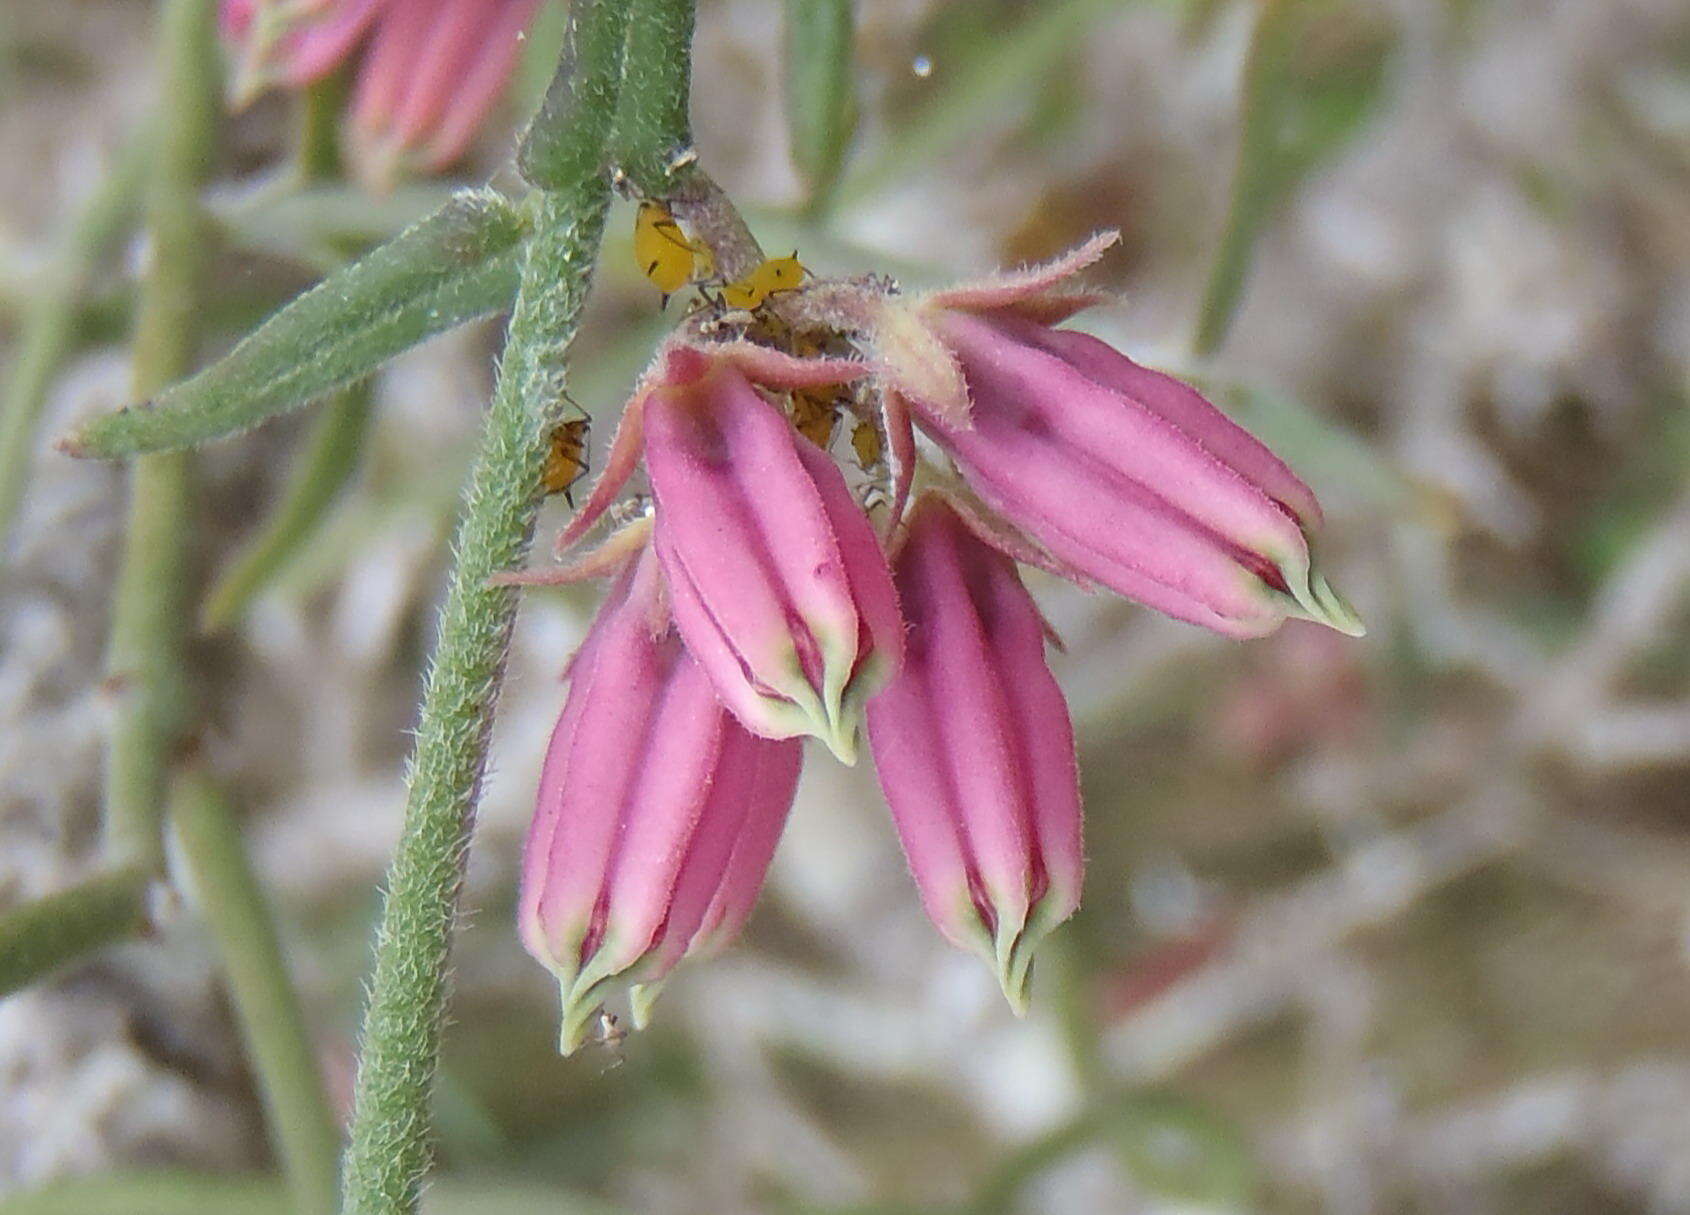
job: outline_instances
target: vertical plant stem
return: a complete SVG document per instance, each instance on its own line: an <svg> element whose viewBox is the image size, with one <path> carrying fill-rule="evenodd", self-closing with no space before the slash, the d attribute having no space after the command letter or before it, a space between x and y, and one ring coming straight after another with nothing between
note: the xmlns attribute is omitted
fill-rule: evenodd
<svg viewBox="0 0 1690 1215"><path fill-rule="evenodd" d="M626 79L617 114L614 155L619 166L647 195L669 197L671 177L684 165L693 163L690 119L691 45L695 22L696 0L630 0Z"/></svg>
<svg viewBox="0 0 1690 1215"><path fill-rule="evenodd" d="M455 544L456 553L420 715L402 834L389 870L365 1020L350 1142L343 1171L343 1210L361 1215L396 1215L415 1211L431 1156L431 1099L448 991L449 945L516 605L513 591L488 586L490 575L521 563L532 536L550 430L564 417L564 358L589 287L609 199L603 158L621 82L627 11L622 0L576 0L560 72L524 142L523 169L549 188L539 199L482 446L470 479Z"/></svg>
<svg viewBox="0 0 1690 1215"><path fill-rule="evenodd" d="M345 1210L367 1215L413 1211L429 1160L429 1104L447 995L447 954L516 604L512 590L487 586L491 575L522 563L531 537L550 431L562 418L562 355L574 330L602 233L609 188L596 180L545 198L539 224L530 242L482 449L472 476L455 545L456 556L423 703L411 768L404 829L390 867L366 1014L351 1143L345 1167Z"/></svg>
<svg viewBox="0 0 1690 1215"><path fill-rule="evenodd" d="M26 986L64 962L99 947L143 933L148 928L147 895L153 875L138 867L128 867L97 875L77 885L32 901L0 917L0 998Z"/></svg>
<svg viewBox="0 0 1690 1215"><path fill-rule="evenodd" d="M339 126L348 91L345 72L336 72L314 82L298 94L296 99L298 132L294 158L294 173L299 184L338 179L341 174L341 146Z"/></svg>
<svg viewBox="0 0 1690 1215"><path fill-rule="evenodd" d="M337 1198L338 1133L329 1107L319 1067L271 914L252 870L230 805L204 772L192 769L177 779L169 807L194 900L212 931L266 1114L268 1128L292 1196L295 1215L326 1215L334 1210Z"/></svg>
<svg viewBox="0 0 1690 1215"><path fill-rule="evenodd" d="M138 133L124 149L65 233L42 282L34 290L24 316L0 404L0 557L28 480L39 419L58 371L75 347L80 306L95 268L126 229L135 213L149 147L146 137Z"/></svg>
<svg viewBox="0 0 1690 1215"><path fill-rule="evenodd" d="M618 109L612 155L615 164L644 197L663 199L714 252L717 271L732 280L751 272L763 258L762 250L737 208L698 163L690 126L691 43L695 21L696 0L630 0L627 83Z"/></svg>
<svg viewBox="0 0 1690 1215"><path fill-rule="evenodd" d="M167 766L185 728L187 696L183 667L186 543L190 526L190 462L186 453L143 456L132 465L127 540L115 594L107 661L109 680L117 699L106 762L106 845L114 861L162 869L161 824ZM197 193L211 165L221 95L217 67L214 0L164 0L160 33L161 94L164 99L157 130L147 204L148 264L141 286L132 358L135 397L144 398L189 370L195 353L208 236Z"/></svg>

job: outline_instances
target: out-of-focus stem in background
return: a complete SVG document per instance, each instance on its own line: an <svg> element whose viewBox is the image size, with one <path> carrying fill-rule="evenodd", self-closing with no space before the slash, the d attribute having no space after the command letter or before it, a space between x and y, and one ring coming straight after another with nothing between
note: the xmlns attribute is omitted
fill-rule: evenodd
<svg viewBox="0 0 1690 1215"><path fill-rule="evenodd" d="M96 267L125 233L135 217L150 150L148 138L138 132L120 152L78 215L71 220L40 279L33 284L0 400L0 561L2 565L11 527L27 485L40 418L60 369L76 347L81 311Z"/></svg>
<svg viewBox="0 0 1690 1215"><path fill-rule="evenodd" d="M192 767L177 778L169 807L193 899L212 932L265 1110L268 1128L293 1201L294 1215L326 1215L334 1210L338 1195L339 1137L316 1058L271 913L249 861L230 802L203 771Z"/></svg>
<svg viewBox="0 0 1690 1215"><path fill-rule="evenodd" d="M164 868L162 827L168 768L185 738L188 696L184 676L184 576L190 533L191 458L183 452L142 458L132 466L126 543L113 604L107 656L108 686L114 705L107 752L103 859L108 872L10 913L0 924L0 990L21 985L79 954L148 929L147 889ZM212 164L221 103L213 0L167 0L162 9L158 42L161 107L138 172L146 172L146 260L133 345L133 382L139 397L186 373L195 357L207 245L199 192ZM116 197L92 209L77 228L94 244L121 226L121 204ZM8 443L17 441L25 458L34 418L7 413ZM33 374L48 376L63 352L63 337L41 336L43 364ZM77 301L73 285L43 321L69 326ZM47 386L26 381L13 404L29 405ZM7 493L22 488L6 480ZM0 502L0 519L11 507Z"/></svg>
<svg viewBox="0 0 1690 1215"><path fill-rule="evenodd" d="M189 695L184 676L187 565L192 523L192 457L185 452L142 456L132 464L126 544L115 592L107 657L108 685L115 701L106 767L106 840L109 856L157 870L163 863L161 829L168 766L184 738ZM152 152L146 214L146 261L132 352L134 397L142 399L188 372L195 358L208 249L207 225L198 197L215 158L217 124L222 105L214 0L167 0L162 9L160 53L160 111Z"/></svg>
<svg viewBox="0 0 1690 1215"><path fill-rule="evenodd" d="M155 876L142 866L129 866L95 875L76 885L32 901L0 917L0 998L35 981L66 961L110 943L139 935L148 928L147 895Z"/></svg>

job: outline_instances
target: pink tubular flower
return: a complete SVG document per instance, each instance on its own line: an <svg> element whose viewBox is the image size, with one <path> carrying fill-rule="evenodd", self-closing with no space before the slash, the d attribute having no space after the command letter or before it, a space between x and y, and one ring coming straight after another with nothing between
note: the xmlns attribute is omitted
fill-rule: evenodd
<svg viewBox="0 0 1690 1215"><path fill-rule="evenodd" d="M297 88L321 78L362 48L350 118L355 167L364 178L386 185L402 166L435 173L463 155L500 96L514 68L521 40L541 0L223 0L221 14L225 35L238 49L236 100L243 101L273 84Z"/></svg>
<svg viewBox="0 0 1690 1215"><path fill-rule="evenodd" d="M1050 326L1093 299L1053 291L1058 282L1096 257L1114 238L1110 233L1046 267L885 307L887 335L879 354L891 423L907 428L906 411L945 449L983 500L1075 574L1179 618L1236 638L1267 634L1289 615L1306 618L1358 636L1360 620L1313 566L1309 541L1321 526L1321 511L1311 491L1270 451L1186 384L1138 365L1095 338Z"/></svg>
<svg viewBox="0 0 1690 1215"><path fill-rule="evenodd" d="M523 861L519 917L525 947L554 973L563 995L561 1049L568 1054L583 1042L591 1018L613 980L631 981L635 1023L642 1026L661 980L687 954L731 941L750 911L794 796L800 763L800 744L755 738L721 707L706 677L663 619L656 555L647 548L623 570L570 667L570 694L551 740Z"/></svg>
<svg viewBox="0 0 1690 1215"><path fill-rule="evenodd" d="M895 563L896 582L909 628L904 666L896 680L867 707L868 733L878 773L927 913L946 938L992 962L1011 1007L1024 1012L1033 947L1076 909L1082 876L1081 814L1073 731L1063 697L1044 659L1044 623L1010 560L977 537L942 497L926 496L916 506Z"/></svg>
<svg viewBox="0 0 1690 1215"><path fill-rule="evenodd" d="M725 703L749 730L768 739L814 735L846 763L853 762L862 707L896 673L904 632L889 569L869 521L853 500L837 465L795 433L783 414L753 387L748 371L762 381L817 382L860 373L859 364L787 358L767 351L720 346L709 352L679 344L668 348L626 409L602 479L561 539L568 544L590 526L625 482L641 449L656 506L654 541L678 631Z"/></svg>

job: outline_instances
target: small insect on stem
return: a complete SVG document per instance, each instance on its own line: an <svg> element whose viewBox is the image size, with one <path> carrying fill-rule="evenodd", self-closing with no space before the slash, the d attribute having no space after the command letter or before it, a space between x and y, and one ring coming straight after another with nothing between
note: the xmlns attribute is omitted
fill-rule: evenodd
<svg viewBox="0 0 1690 1215"><path fill-rule="evenodd" d="M570 507L574 507L571 489L589 469L587 457L587 442L590 420L585 416L563 421L551 431L542 482L546 495L551 496L562 493Z"/></svg>
<svg viewBox="0 0 1690 1215"><path fill-rule="evenodd" d="M837 389L824 387L795 390L790 394L792 422L798 433L824 452L830 448L837 427L839 402Z"/></svg>
<svg viewBox="0 0 1690 1215"><path fill-rule="evenodd" d="M872 472L880 466L883 453L883 442L879 428L869 419L859 419L853 429L851 439L852 448L861 469L865 472Z"/></svg>
<svg viewBox="0 0 1690 1215"><path fill-rule="evenodd" d="M809 271L803 266L795 250L790 256L765 260L743 279L723 285L720 290L721 301L729 308L747 311L757 311L773 294L798 289Z"/></svg>
<svg viewBox="0 0 1690 1215"><path fill-rule="evenodd" d="M661 307L665 307L670 296L684 286L708 277L714 273L715 261L709 246L687 236L670 210L662 203L648 199L640 202L634 230L634 254L641 271L662 293Z"/></svg>

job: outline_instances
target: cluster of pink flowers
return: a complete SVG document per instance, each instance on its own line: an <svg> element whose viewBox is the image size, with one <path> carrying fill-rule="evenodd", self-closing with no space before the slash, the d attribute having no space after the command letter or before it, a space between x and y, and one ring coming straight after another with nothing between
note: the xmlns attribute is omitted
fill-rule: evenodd
<svg viewBox="0 0 1690 1215"><path fill-rule="evenodd" d="M220 15L225 37L235 51L235 98L241 102L273 85L297 89L320 79L357 56L356 80L347 119L355 153L351 161L365 180L386 184L402 169L437 172L461 157L499 99L513 71L524 34L542 0L221 0Z"/></svg>
<svg viewBox="0 0 1690 1215"><path fill-rule="evenodd" d="M802 735L851 763L862 724L925 910L947 939L989 961L1012 1007L1024 1009L1034 946L1078 906L1082 876L1081 810L1072 722L1044 655L1048 630L1017 569L1028 562L1232 637L1260 636L1294 615L1358 635L1360 623L1318 572L1309 545L1322 523L1314 495L1280 460L1187 385L1138 365L1094 338L1053 326L1095 298L1063 288L1066 278L1103 252L1110 234L1049 265L922 297L903 297L878 280L825 280L779 298L777 320L734 330L719 317L696 318L666 345L627 407L598 484L559 540L567 551L600 521L642 463L650 489L648 509L574 564L506 579L537 584L612 573L615 584L570 669L570 694L550 745L523 868L520 929L528 949L556 975L564 995L563 1049L574 1048L614 983L632 983L635 1024L643 1023L657 986L680 960L727 944L749 914L795 793ZM868 413L883 444L877 528L830 453L800 435L779 403L781 394L849 382L851 408ZM820 326L851 356L800 358L762 337Z"/></svg>

